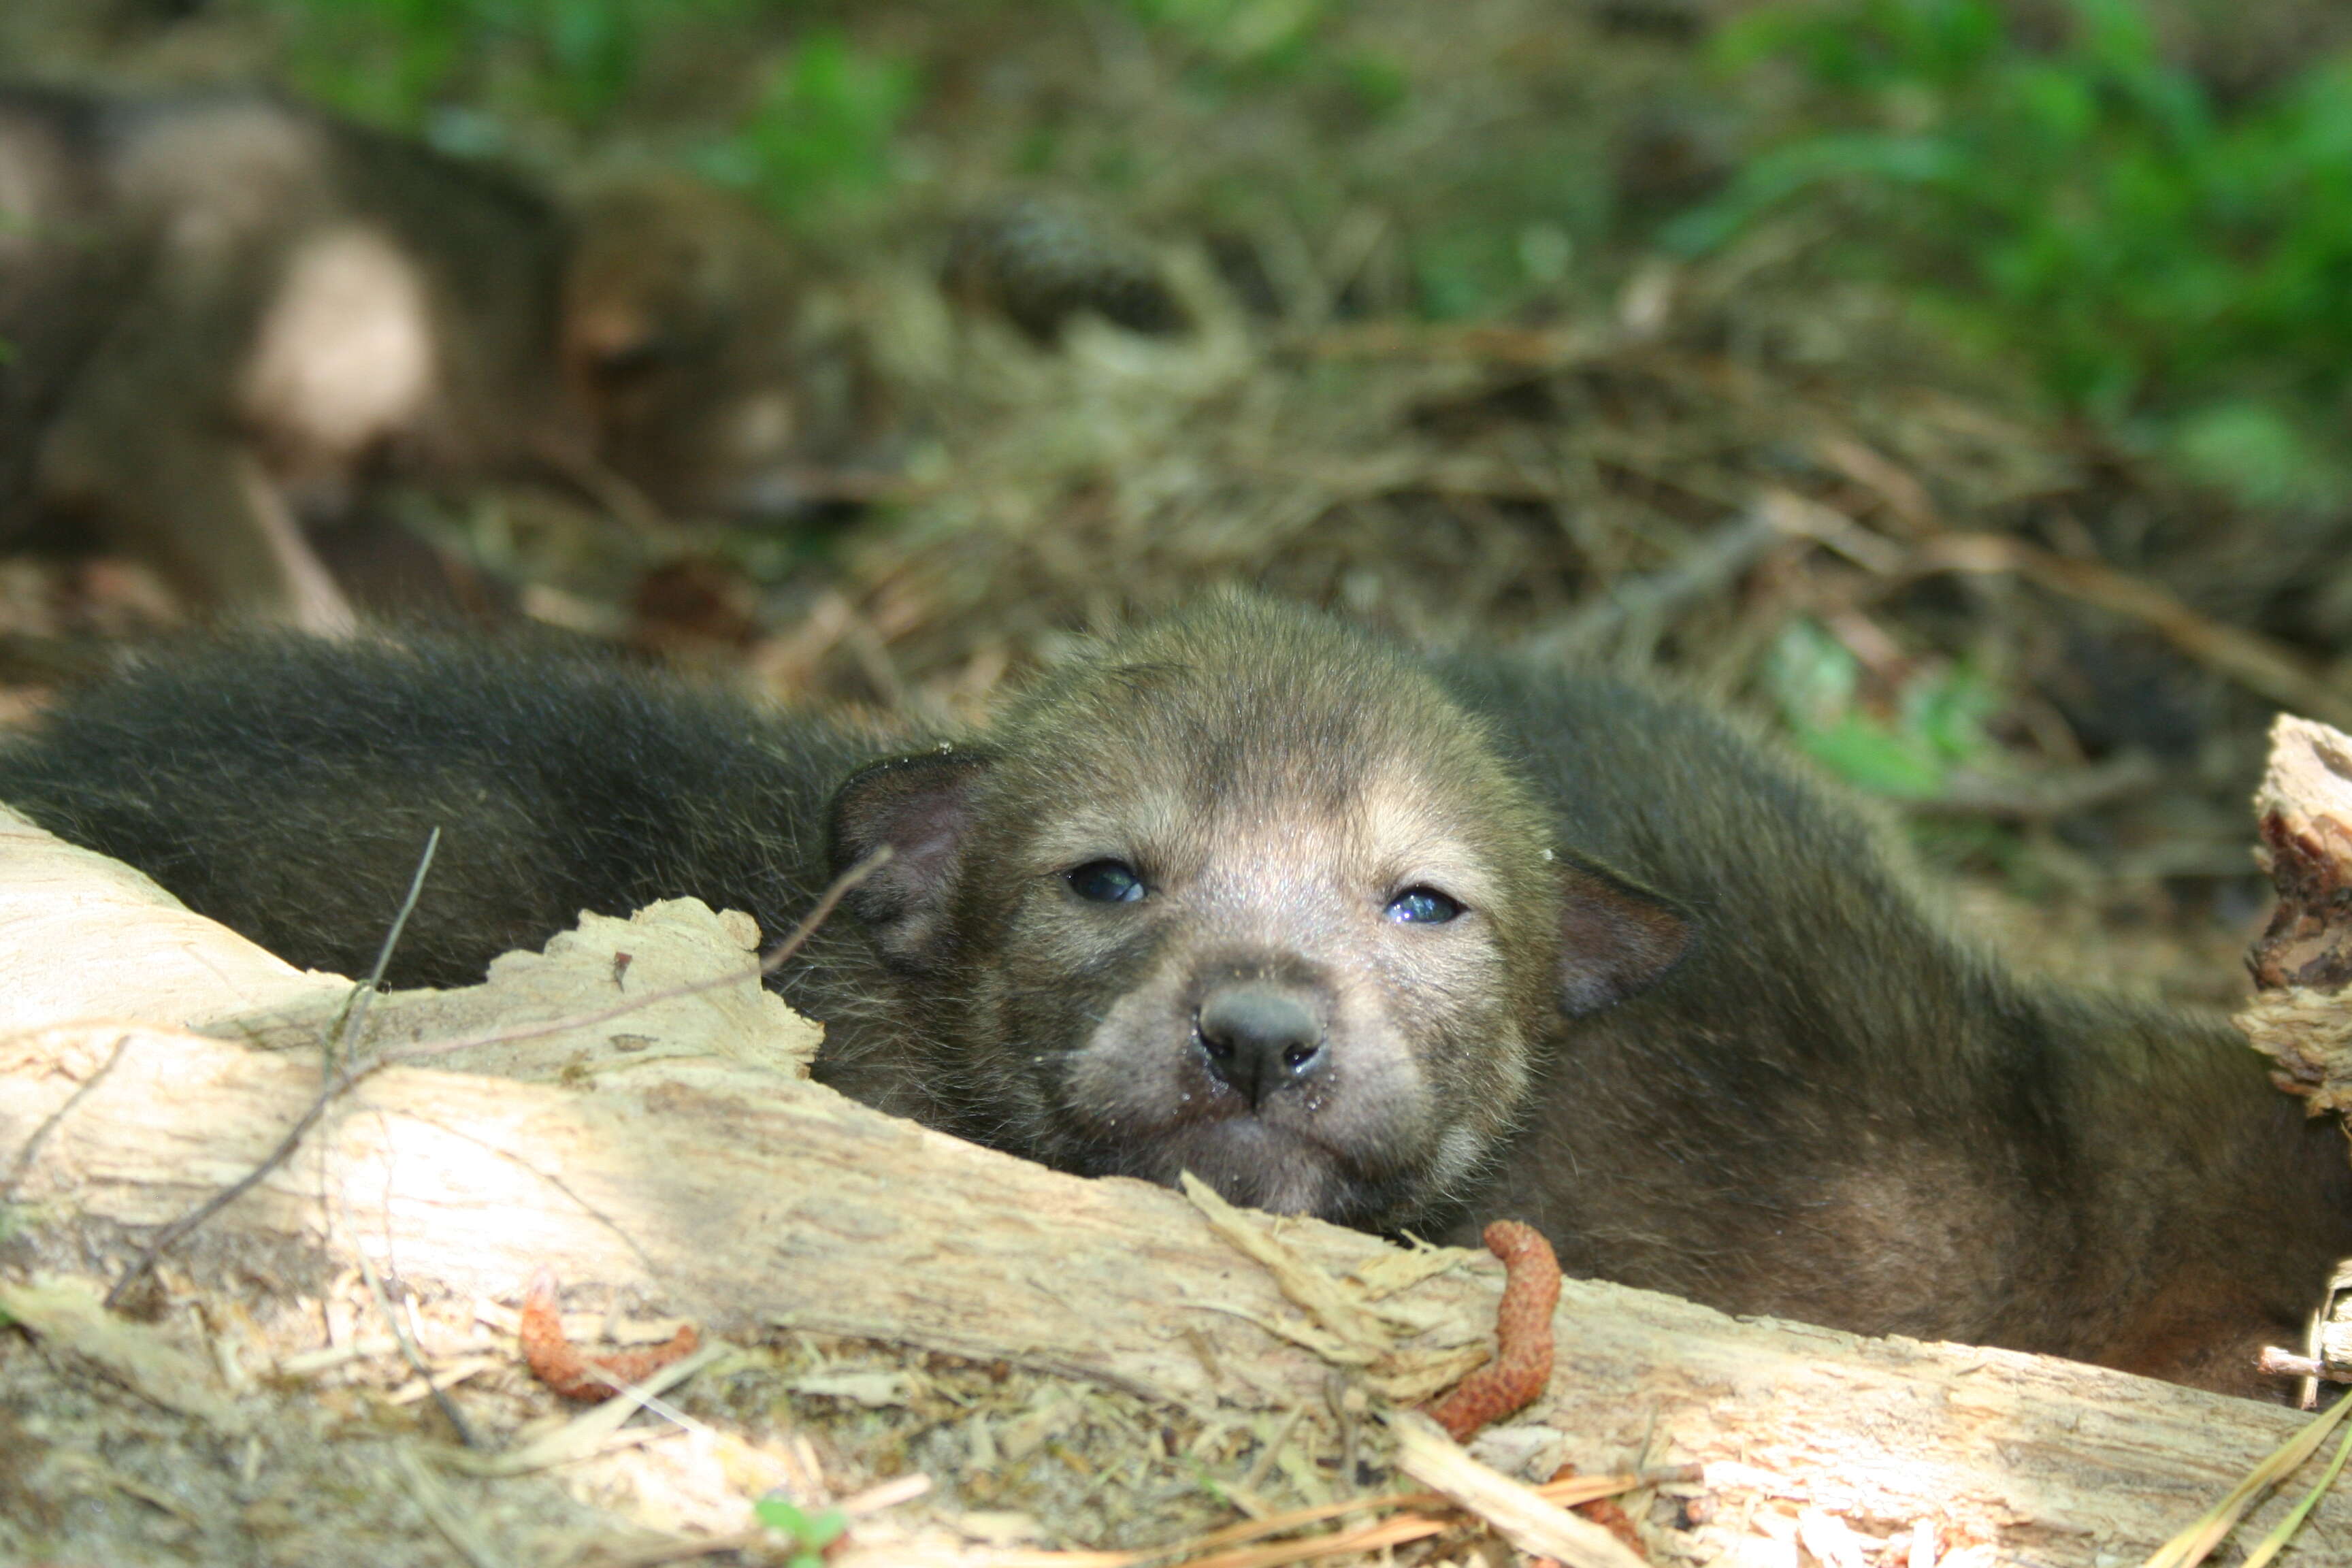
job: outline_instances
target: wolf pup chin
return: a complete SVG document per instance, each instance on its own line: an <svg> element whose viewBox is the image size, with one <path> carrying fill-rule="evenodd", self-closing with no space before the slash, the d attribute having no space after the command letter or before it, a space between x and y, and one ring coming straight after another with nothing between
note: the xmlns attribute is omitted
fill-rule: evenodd
<svg viewBox="0 0 2352 1568"><path fill-rule="evenodd" d="M1383 1231L1465 1237L1505 1214L1538 1224L1572 1272L1675 1292L1728 1310L2059 1354L2215 1387L2257 1393L2256 1347L2299 1334L2336 1258L2352 1252L2352 1173L2341 1135L2269 1087L2262 1061L2221 1021L2021 978L1941 925L1865 816L1701 708L1639 685L1507 659L1427 661L1315 614L1230 597L1128 635L1041 677L976 735L886 734L825 713L780 713L582 654L449 642L238 641L171 651L71 694L0 758L0 795L61 836L137 865L190 904L301 964L363 973L434 826L445 840L391 973L400 984L471 983L499 951L541 942L577 918L688 894L788 930L835 873L885 845L895 854L773 984L828 1029L816 1076L871 1103L1072 1172L1171 1181L1189 1169L1236 1201Z"/></svg>

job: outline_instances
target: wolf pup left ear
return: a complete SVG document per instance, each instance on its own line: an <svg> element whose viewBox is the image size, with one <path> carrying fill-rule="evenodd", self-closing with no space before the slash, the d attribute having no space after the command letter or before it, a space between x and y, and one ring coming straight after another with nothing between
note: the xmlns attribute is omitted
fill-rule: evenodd
<svg viewBox="0 0 2352 1568"><path fill-rule="evenodd" d="M1649 988L1675 966L1695 942L1696 933L1689 918L1671 902L1629 881L1597 862L1560 853L1557 861L1563 897L1560 929L1559 1005L1563 1015L1577 1018L1612 1006Z"/></svg>
<svg viewBox="0 0 2352 1568"><path fill-rule="evenodd" d="M884 963L905 973L920 973L932 968L946 956L945 900L972 815L972 795L991 760L981 752L944 749L872 763L845 780L835 795L831 815L831 862L836 876L885 845L893 851L891 859L850 893L847 902L852 912L870 928Z"/></svg>

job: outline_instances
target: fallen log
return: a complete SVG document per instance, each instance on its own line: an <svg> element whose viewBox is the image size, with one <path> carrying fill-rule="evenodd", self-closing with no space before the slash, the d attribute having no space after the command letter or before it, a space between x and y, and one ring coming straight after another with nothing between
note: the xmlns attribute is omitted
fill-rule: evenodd
<svg viewBox="0 0 2352 1568"><path fill-rule="evenodd" d="M489 1050L545 1082L456 1070L429 1051L411 1007L429 1008L440 1031L471 994L379 1003L369 1047L407 1056L353 1082L296 1154L190 1238L205 1263L307 1256L323 1273L361 1258L417 1288L514 1298L537 1268L612 1285L728 1336L782 1325L1027 1364L1193 1408L1290 1409L1328 1421L1332 1336L1178 1194L1128 1180L1078 1180L882 1115L792 1075L804 1045L749 974L742 926L688 906L635 921L595 921L550 954L591 982L573 1009L598 1020L569 1032L550 1027L551 991ZM1555 1320L1557 1359L1549 1392L1485 1450L1500 1459L1567 1458L1593 1472L1641 1460L1705 1466L1663 1551L1796 1564L1798 1546L1922 1561L2081 1564L2135 1562L2221 1494L2299 1425L2292 1412L2044 1358L1727 1317L1675 1299L1594 1282L1568 1281ZM320 1094L318 1029L320 980L289 973L278 1016L257 1020L249 968L233 988L234 1040L142 1022L82 1022L108 999L52 996L55 1022L0 1041L0 1196L22 1207L15 1257L109 1257L252 1169ZM1343 1363L1359 1378L1459 1357L1491 1329L1502 1269L1482 1255L1423 1256L1317 1222L1259 1220L1301 1266L1330 1277L1392 1340L1385 1363ZM653 975L656 926L701 933L709 991L676 995L689 959ZM2352 1560L2352 1524L2324 1507L2303 1538L2313 1561ZM180 926L198 965L251 963L240 938ZM624 1021L600 1016L616 993L642 985L671 998ZM121 941L121 910L89 942Z"/></svg>

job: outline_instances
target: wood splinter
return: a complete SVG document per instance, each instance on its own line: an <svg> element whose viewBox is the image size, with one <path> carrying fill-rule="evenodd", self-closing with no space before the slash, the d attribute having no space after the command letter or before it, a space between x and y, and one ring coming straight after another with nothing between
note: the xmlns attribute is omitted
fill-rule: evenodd
<svg viewBox="0 0 2352 1568"><path fill-rule="evenodd" d="M528 1366L545 1385L563 1398L584 1402L604 1399L625 1384L641 1383L656 1372L690 1354L699 1344L698 1331L690 1324L680 1327L669 1342L644 1349L591 1357L572 1344L562 1325L555 1274L543 1267L535 1273L522 1300L518 1335Z"/></svg>
<svg viewBox="0 0 2352 1568"><path fill-rule="evenodd" d="M1486 1226L1481 1240L1505 1265L1507 1278L1496 1311L1497 1352L1495 1359L1426 1407L1426 1413L1457 1442L1465 1442L1482 1427L1528 1405L1549 1385L1554 1357L1552 1320L1561 1289L1561 1276L1552 1247L1540 1233L1522 1222L1501 1219Z"/></svg>
<svg viewBox="0 0 2352 1568"><path fill-rule="evenodd" d="M2299 1377L2352 1384L2352 1369L2334 1365L2323 1360L2273 1346L2263 1348L2259 1356L2259 1367L2265 1375Z"/></svg>

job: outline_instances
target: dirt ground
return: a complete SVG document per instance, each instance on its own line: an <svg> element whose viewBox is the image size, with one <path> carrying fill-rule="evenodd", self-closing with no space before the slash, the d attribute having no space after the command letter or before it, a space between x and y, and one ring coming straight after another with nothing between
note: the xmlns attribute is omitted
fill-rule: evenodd
<svg viewBox="0 0 2352 1568"><path fill-rule="evenodd" d="M1627 215L1671 209L1722 174L1744 111L1695 57L1708 9L1697 3L1369 0L1346 11L1335 52L1409 64L1402 107L1377 117L1312 79L1291 90L1210 86L1216 38L1177 44L1106 6L871 6L852 31L921 62L928 86L898 186L811 247L830 268L824 293L892 388L887 468L861 498L761 533L686 517L631 527L570 495L522 486L378 495L369 504L467 563L505 609L705 669L769 696L962 715L1082 635L1234 582L1337 607L1432 647L1495 641L1658 669L1751 715L1878 795L1969 921L2030 967L2224 1007L2244 994L2239 954L2265 910L2245 810L2270 713L2301 696L2351 706L2352 582L2337 520L2254 514L2154 471L1822 263L1832 235L1769 226L1701 266L1675 265L1625 239ZM729 1353L675 1396L687 1420L554 1472L490 1481L418 1466L412 1446L448 1426L379 1326L396 1309L492 1447L528 1439L559 1413L510 1353L514 1301L388 1300L369 1281L208 1266L201 1251L159 1276L142 1316L214 1368L243 1414L231 1423L162 1407L22 1335L0 1331L0 1560L67 1563L653 1563L647 1544L746 1529L748 1499L780 1489L815 1507L920 1474L932 1489L860 1520L868 1548L920 1537L940 1550L1163 1545L1258 1511L1326 1502L1360 1481L1261 1422L1205 1419L1024 1372L779 1331ZM1011 190L1070 192L1151 249L1194 328L1159 339L1081 321L1043 344L938 285L951 219ZM274 78L279 39L257 9L17 0L0 19L0 64L60 79L149 87ZM0 715L19 716L115 639L184 619L166 591L121 561L0 558ZM604 141L518 121L507 153L543 174L682 147L791 33L773 17L757 44L681 32ZM1563 219L1509 236L1525 265L1509 298L1474 326L1413 310L1421 243L1508 207L1532 170L1557 186ZM0 1210L17 1258L101 1276L120 1247L52 1257L23 1211ZM1466 1531L1393 1552L1395 1563L1502 1563L1507 1549ZM2179 24L2225 74L2266 69L2253 32L2210 37ZM2280 654L2304 685L2251 676L2246 644ZM731 1560L784 1562L772 1542Z"/></svg>

